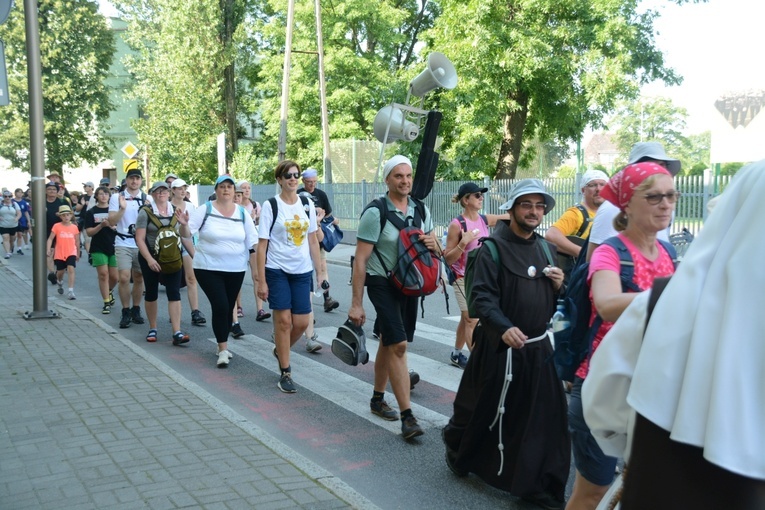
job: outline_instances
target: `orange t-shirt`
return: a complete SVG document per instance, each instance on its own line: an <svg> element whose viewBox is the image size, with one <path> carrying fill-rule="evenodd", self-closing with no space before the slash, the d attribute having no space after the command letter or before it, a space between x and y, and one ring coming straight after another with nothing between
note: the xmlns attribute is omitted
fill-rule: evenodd
<svg viewBox="0 0 765 510"><path fill-rule="evenodd" d="M55 235L56 243L54 253L54 260L65 260L71 256L77 256L78 252L79 234L79 230L76 224L72 223L65 225L61 222L53 225L52 231Z"/></svg>

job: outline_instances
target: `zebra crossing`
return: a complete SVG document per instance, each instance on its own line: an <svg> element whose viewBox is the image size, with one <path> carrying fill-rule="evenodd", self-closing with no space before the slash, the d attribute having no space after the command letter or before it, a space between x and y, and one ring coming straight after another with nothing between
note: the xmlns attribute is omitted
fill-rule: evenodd
<svg viewBox="0 0 765 510"><path fill-rule="evenodd" d="M396 434L400 433L400 423L382 420L369 412L369 398L373 390L373 385L355 376L356 367L343 365L341 370L323 363L321 357L299 353L295 349L301 349L304 343L300 340L293 348L293 354L290 358L294 380L300 391L310 391L323 396L331 395L330 400L335 404L376 426ZM463 372L446 361L438 361L410 351L407 354L408 366L419 374L421 383L426 382L450 392L456 392ZM237 358L243 358L277 375L279 370L272 353L273 344L271 340L251 334L247 334L237 341L229 341L228 350ZM415 333L416 340L426 340L452 347L454 339L454 331L425 324L420 322ZM426 428L441 428L448 422L449 417L422 405L413 399L412 409L420 424ZM321 352L331 356L331 342L337 332L337 327L321 327L314 330L318 333L318 341L325 347ZM371 363L375 362L379 343L373 339L367 339L367 347ZM215 338L208 338L209 342L215 344Z"/></svg>

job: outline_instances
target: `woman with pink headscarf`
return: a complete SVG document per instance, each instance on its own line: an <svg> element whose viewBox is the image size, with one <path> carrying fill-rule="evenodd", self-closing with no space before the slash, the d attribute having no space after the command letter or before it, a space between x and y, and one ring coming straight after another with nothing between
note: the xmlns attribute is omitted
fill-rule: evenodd
<svg viewBox="0 0 765 510"><path fill-rule="evenodd" d="M674 273L674 249L667 243L657 240L657 232L667 228L680 193L675 190L671 174L659 164L645 162L627 166L612 177L600 195L621 210L614 220L614 227L620 233L595 249L590 263L588 277L592 307L591 327L596 320L600 323L592 343L591 354L596 351L602 340L613 324L641 290L650 289L655 278L670 276ZM589 357L582 362L576 373L569 406L569 427L571 432L576 472L574 487L566 510L595 509L614 478L617 458L604 455L584 421L581 397L581 388L589 368ZM634 274L631 282L622 282L620 253L628 253L634 265Z"/></svg>

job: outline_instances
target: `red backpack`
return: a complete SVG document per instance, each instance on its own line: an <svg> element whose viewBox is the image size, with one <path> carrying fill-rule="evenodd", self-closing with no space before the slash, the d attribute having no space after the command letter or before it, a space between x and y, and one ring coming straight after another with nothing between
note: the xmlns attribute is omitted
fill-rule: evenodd
<svg viewBox="0 0 765 510"><path fill-rule="evenodd" d="M388 211L386 197L381 197L372 201L367 207L377 207L380 211L381 233L388 220L399 230L398 255L396 262L389 271L375 245L373 249L388 277L395 287L408 296L421 296L430 295L438 289L442 272L442 261L437 254L429 250L423 242L419 240L419 236L424 234L420 227L425 216L424 204L419 200L413 198L415 205L415 213L410 224L398 216L395 211Z"/></svg>

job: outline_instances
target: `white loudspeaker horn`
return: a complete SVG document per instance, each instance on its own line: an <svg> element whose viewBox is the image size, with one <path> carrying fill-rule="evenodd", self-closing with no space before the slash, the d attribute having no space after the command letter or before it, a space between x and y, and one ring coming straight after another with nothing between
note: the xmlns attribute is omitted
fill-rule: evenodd
<svg viewBox="0 0 765 510"><path fill-rule="evenodd" d="M454 66L445 55L439 52L432 52L428 57L428 61L426 69L410 82L409 86L411 95L420 97L437 88L444 88L448 90L452 89L457 85L458 77Z"/></svg>
<svg viewBox="0 0 765 510"><path fill-rule="evenodd" d="M409 142L415 140L419 134L419 128L416 124L405 119L403 112L398 108L390 105L380 109L375 118L373 126L374 134L375 138L382 143L390 143L397 140L404 140ZM387 139L385 139L386 129L388 133Z"/></svg>

